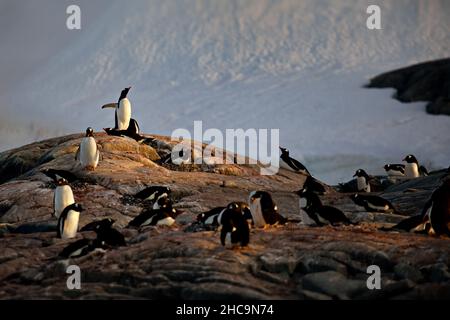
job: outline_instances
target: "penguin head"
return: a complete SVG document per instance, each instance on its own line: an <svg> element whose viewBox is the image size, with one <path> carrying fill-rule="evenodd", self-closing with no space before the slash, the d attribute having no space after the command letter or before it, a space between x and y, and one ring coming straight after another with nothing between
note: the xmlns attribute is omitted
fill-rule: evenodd
<svg viewBox="0 0 450 320"><path fill-rule="evenodd" d="M307 195L308 188L306 187L302 187L304 188L297 190L299 191L294 191L294 193L301 197L305 197L306 193Z"/></svg>
<svg viewBox="0 0 450 320"><path fill-rule="evenodd" d="M350 196L349 196L352 201L356 203L358 203L360 199L360 197L358 193L356 193L352 195Z"/></svg>
<svg viewBox="0 0 450 320"><path fill-rule="evenodd" d="M362 169L358 169L353 176L354 177L362 177L369 178L368 174Z"/></svg>
<svg viewBox="0 0 450 320"><path fill-rule="evenodd" d="M386 171L390 170L391 166L390 164L386 164L385 166L384 164L384 168Z"/></svg>
<svg viewBox="0 0 450 320"><path fill-rule="evenodd" d="M410 154L411 155L407 155L403 160L405 162L411 164L413 163L418 164L418 161L414 155Z"/></svg>
<svg viewBox="0 0 450 320"><path fill-rule="evenodd" d="M63 178L59 178L57 181L57 185L60 186L67 185L69 184L67 180Z"/></svg>
<svg viewBox="0 0 450 320"><path fill-rule="evenodd" d="M88 127L86 130L86 137L93 137L93 134L94 132L92 127Z"/></svg>
<svg viewBox="0 0 450 320"><path fill-rule="evenodd" d="M227 206L228 211L229 210L236 211L240 210L240 207L238 203L234 202L233 202L231 203Z"/></svg>
<svg viewBox="0 0 450 320"><path fill-rule="evenodd" d="M282 154L283 155L289 155L289 150L287 148L279 147Z"/></svg>
<svg viewBox="0 0 450 320"><path fill-rule="evenodd" d="M119 101L126 98L128 93L131 88L132 87L127 87L129 88L126 88L121 91L121 95L120 96Z"/></svg>

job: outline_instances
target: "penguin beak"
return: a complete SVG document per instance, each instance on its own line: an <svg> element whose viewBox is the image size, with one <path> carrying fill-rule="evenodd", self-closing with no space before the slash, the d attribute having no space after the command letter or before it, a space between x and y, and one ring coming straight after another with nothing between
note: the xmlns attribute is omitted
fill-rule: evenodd
<svg viewBox="0 0 450 320"><path fill-rule="evenodd" d="M115 108L117 107L117 103L109 103L104 105L103 104L102 109L109 108Z"/></svg>
<svg viewBox="0 0 450 320"><path fill-rule="evenodd" d="M357 177L357 176L356 172L353 176L353 177Z"/></svg>

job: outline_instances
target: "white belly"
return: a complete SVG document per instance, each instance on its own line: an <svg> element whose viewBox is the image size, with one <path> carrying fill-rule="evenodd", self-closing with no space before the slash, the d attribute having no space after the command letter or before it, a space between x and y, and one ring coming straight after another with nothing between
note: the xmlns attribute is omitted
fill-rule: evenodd
<svg viewBox="0 0 450 320"><path fill-rule="evenodd" d="M300 209L300 212L301 224L308 225L314 225L316 224L308 215L303 209Z"/></svg>
<svg viewBox="0 0 450 320"><path fill-rule="evenodd" d="M357 177L357 185L358 191L365 192L371 192L370 184L366 183L366 179L363 177Z"/></svg>
<svg viewBox="0 0 450 320"><path fill-rule="evenodd" d="M172 217L169 217L162 219L157 222L157 225L161 225L170 226L174 224L175 222L175 221Z"/></svg>
<svg viewBox="0 0 450 320"><path fill-rule="evenodd" d="M404 174L402 172L393 170L388 170L387 172L388 176L404 176Z"/></svg>
<svg viewBox="0 0 450 320"><path fill-rule="evenodd" d="M126 98L120 101L118 109L116 110L117 114L118 129L121 130L127 130L128 128L131 117L131 105L130 101Z"/></svg>
<svg viewBox="0 0 450 320"><path fill-rule="evenodd" d="M95 139L92 137L85 137L82 141L80 147L80 162L83 167L91 167L96 168L99 160L99 153L97 149L97 145Z"/></svg>
<svg viewBox="0 0 450 320"><path fill-rule="evenodd" d="M54 213L55 217L59 218L60 215L64 209L65 208L70 205L74 203L75 203L73 193L71 187L67 185L62 185L64 186L59 186L55 189L54 200Z"/></svg>
<svg viewBox="0 0 450 320"><path fill-rule="evenodd" d="M258 228L264 227L266 224L266 223L262 214L260 200L257 200L250 204L250 209L255 227Z"/></svg>
<svg viewBox="0 0 450 320"><path fill-rule="evenodd" d="M287 164L284 160L280 158L280 167L287 170L295 172L298 172L295 170Z"/></svg>
<svg viewBox="0 0 450 320"><path fill-rule="evenodd" d="M78 229L79 215L80 213L76 211L70 210L64 222L63 231L61 237L64 239L68 239L73 238L76 236Z"/></svg>
<svg viewBox="0 0 450 320"><path fill-rule="evenodd" d="M417 164L415 163L406 163L405 166L405 176L408 178L416 178L420 176Z"/></svg>

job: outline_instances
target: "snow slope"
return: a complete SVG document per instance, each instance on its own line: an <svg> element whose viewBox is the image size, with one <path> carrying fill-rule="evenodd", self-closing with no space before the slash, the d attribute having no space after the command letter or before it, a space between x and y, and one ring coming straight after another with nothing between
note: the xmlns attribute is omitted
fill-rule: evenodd
<svg viewBox="0 0 450 320"><path fill-rule="evenodd" d="M24 4L11 5L0 1L1 15L7 15L10 23L0 31L0 36L9 49L0 60L0 72L8 77L2 76L0 94L0 150L58 134L83 131L89 125L97 130L113 124L113 111L101 110L99 105L117 100L121 88L133 85L130 95L134 115L145 132L169 134L176 128L192 129L194 120L203 120L203 128L280 128L281 142L317 176L331 183L350 179L356 168L363 167L373 174L381 173L384 162L399 162L406 153L413 153L425 164L436 168L450 165L450 117L426 115L422 103L404 105L390 98L392 90L368 90L361 87L369 78L379 73L416 62L446 57L450 51L450 2L445 0L415 1L410 0L376 1L382 9L382 30L367 30L366 25L366 7L374 1L280 0L129 1L79 1L82 12L82 31L65 30L65 7L70 3L42 0L40 6L33 8L32 23L28 22ZM10 36L18 32L28 34L34 32L25 42ZM21 47L21 55L12 49Z"/></svg>

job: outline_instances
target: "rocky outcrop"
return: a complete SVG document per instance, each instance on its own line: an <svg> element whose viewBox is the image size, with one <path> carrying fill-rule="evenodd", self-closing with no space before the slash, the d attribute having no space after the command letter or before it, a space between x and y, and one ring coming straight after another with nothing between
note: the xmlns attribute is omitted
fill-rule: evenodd
<svg viewBox="0 0 450 320"><path fill-rule="evenodd" d="M447 173L441 172L431 176L394 184L382 193L405 215L368 213L353 204L348 195L329 188L322 202L339 207L358 226L308 227L294 223L251 231L249 247L242 248L221 247L218 232L192 228L191 224L198 213L235 201L246 201L251 190L270 191L282 215L292 219L299 219L298 198L292 191L300 189L305 176L282 170L275 176L261 176L257 165L192 165L176 166L157 163L173 142L157 135L150 145L140 144L131 139L97 134L96 138L103 157L96 170L87 172L80 169L73 157L82 135L73 135L37 143L0 154L0 243L0 298L97 299L145 298L202 299L369 299L450 298L450 252L449 239L408 233L390 233L378 231L378 227L390 225L419 212L434 188ZM65 260L56 258L62 249L74 240L57 240L52 213L53 182L40 171L48 168L69 170L79 178L72 186L76 200L86 208L80 219L80 227L102 217L112 217L117 221L116 226L126 237L128 246L104 251L95 251L81 258ZM143 210L145 204L131 196L147 185L165 185L171 187L176 208L183 211L173 227L149 227L139 230L125 228L129 221ZM82 290L68 290L66 267L77 264L82 270ZM375 264L381 268L382 290L367 289L367 267ZM96 237L91 232L82 232L76 239Z"/></svg>
<svg viewBox="0 0 450 320"><path fill-rule="evenodd" d="M393 88L397 90L394 97L402 102L429 101L426 107L426 111L431 114L443 114L450 115L450 58L440 60L422 63L382 74L371 79L367 87L372 88Z"/></svg>

